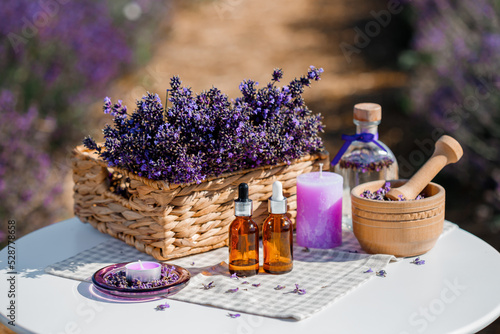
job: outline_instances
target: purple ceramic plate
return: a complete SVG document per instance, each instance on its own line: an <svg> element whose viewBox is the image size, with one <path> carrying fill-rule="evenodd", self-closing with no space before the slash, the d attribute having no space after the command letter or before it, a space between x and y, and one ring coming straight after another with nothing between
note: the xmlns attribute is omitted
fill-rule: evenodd
<svg viewBox="0 0 500 334"><path fill-rule="evenodd" d="M97 290L107 294L124 298L143 298L173 295L182 289L189 283L190 277L189 271L179 266L169 264L161 263L162 266L174 271L178 276L177 280L164 286L153 288L138 289L128 288L118 288L105 282L105 277L110 274L125 271L125 265L131 262L127 262L125 263L119 263L102 268L95 273L92 277L92 281Z"/></svg>

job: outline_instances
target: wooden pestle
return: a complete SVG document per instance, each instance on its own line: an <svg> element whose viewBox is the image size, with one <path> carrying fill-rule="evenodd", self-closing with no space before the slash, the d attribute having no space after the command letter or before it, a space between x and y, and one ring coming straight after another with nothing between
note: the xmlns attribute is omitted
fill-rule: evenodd
<svg viewBox="0 0 500 334"><path fill-rule="evenodd" d="M409 181L402 186L397 188L392 188L386 195L386 197L392 200L399 200L401 195L408 200L415 199L436 175L448 164L457 162L462 157L463 153L461 145L453 138L444 134L435 144L435 151L431 157L413 176Z"/></svg>

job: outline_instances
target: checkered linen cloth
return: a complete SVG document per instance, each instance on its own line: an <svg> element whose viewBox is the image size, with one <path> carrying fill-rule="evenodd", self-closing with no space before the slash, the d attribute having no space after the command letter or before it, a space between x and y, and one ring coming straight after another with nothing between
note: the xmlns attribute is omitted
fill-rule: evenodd
<svg viewBox="0 0 500 334"><path fill-rule="evenodd" d="M279 318L292 318L298 320L304 319L321 310L374 277L376 272L386 268L389 262L397 260L394 256L381 254L373 255L365 254L351 231L343 231L343 246L328 250L308 249L294 245L294 268L290 273L282 275L272 275L264 273L246 278L231 278L227 267L228 248L224 247L204 253L170 261L168 263L181 266L189 270L192 276L189 284L182 290L169 298L198 304L215 306L233 311L249 313ZM49 266L45 269L46 273L89 282L94 272L110 264L141 260L154 260L153 258L118 240L111 239L69 258ZM452 223L445 222L442 236L458 226ZM305 289L306 293L302 295L293 292L296 283L300 289ZM203 290L203 284L207 285L213 281L214 288ZM279 285L286 287L281 290L274 290ZM227 290L238 288L233 294ZM373 272L365 273L370 267Z"/></svg>

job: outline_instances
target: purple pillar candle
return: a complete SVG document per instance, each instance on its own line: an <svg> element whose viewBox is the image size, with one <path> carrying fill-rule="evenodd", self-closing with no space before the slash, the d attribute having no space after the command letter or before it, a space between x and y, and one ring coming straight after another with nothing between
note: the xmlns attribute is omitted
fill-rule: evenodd
<svg viewBox="0 0 500 334"><path fill-rule="evenodd" d="M296 228L296 238L298 245L305 247L326 249L336 247L342 245L342 208L343 178L338 174L327 172L313 172L311 173L302 174L297 177L297 205Z"/></svg>

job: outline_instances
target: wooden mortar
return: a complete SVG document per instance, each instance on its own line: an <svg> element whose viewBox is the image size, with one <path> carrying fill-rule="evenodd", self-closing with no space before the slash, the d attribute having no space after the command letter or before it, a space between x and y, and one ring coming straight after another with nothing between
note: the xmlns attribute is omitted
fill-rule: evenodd
<svg viewBox="0 0 500 334"><path fill-rule="evenodd" d="M367 199L359 196L363 191L368 190L374 192L384 186L386 180L379 180L362 184L352 189L351 195L352 205L352 215L353 231L364 251L373 254L390 254L401 257L417 256L429 251L434 245L442 232L445 212L445 189L440 185L433 183L428 184L423 191L427 197L421 200L405 201L382 201ZM398 187L405 184L407 180L394 180L390 182L391 186Z"/></svg>
<svg viewBox="0 0 500 334"><path fill-rule="evenodd" d="M448 136L443 136L436 142L434 154L410 180L401 180L389 181L392 189L385 195L395 201L382 201L363 198L359 195L366 190L374 192L383 187L386 181L382 180L364 183L351 190L353 231L363 249L369 253L377 253L390 254L400 257L406 257L420 255L430 250L434 245L442 232L445 212L445 189L436 183L429 183L443 167L460 159L463 153L461 146L456 140ZM414 200L422 191L425 195L424 199ZM397 200L401 198L412 199L403 201Z"/></svg>

